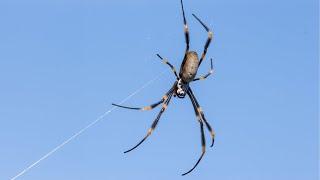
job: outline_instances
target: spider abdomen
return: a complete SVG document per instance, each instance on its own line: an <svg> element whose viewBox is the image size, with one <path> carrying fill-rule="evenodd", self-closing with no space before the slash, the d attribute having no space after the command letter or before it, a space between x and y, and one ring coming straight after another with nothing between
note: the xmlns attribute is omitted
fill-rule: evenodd
<svg viewBox="0 0 320 180"><path fill-rule="evenodd" d="M190 52L187 52L184 60L182 64L181 65L180 70L180 74L179 72L180 78L184 81L182 82L188 83L193 80L197 73L198 68L199 64L199 61L197 53L193 51L188 51Z"/></svg>

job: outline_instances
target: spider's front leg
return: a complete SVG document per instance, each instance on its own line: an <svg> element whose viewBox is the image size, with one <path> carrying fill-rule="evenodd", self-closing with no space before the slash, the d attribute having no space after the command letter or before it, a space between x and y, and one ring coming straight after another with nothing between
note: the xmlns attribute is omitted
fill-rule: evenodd
<svg viewBox="0 0 320 180"><path fill-rule="evenodd" d="M151 110L158 106L159 105L164 102L168 99L169 94L173 92L175 88L176 84L176 82L173 87L172 85L172 88L163 96L161 100L155 103L148 106L142 107L134 107L124 106L112 103L113 106L115 106L127 109L138 110L146 111L147 110Z"/></svg>
<svg viewBox="0 0 320 180"><path fill-rule="evenodd" d="M161 116L166 109L174 93L174 91L177 85L177 81L176 81L171 88L163 97L160 101L149 106L148 106L141 108L131 107L114 104L112 104L112 105L123 108L137 110L150 110L161 104L162 104L162 107L156 118L153 122L146 135L141 141L132 148L124 152L125 153L132 151L145 141L152 133L156 127L159 121Z"/></svg>
<svg viewBox="0 0 320 180"><path fill-rule="evenodd" d="M172 97L173 93L172 91L168 96L167 100L163 103L163 106L158 114L156 118L153 122L151 126L148 130L146 135L145 136L140 142L130 149L124 152L125 153L127 153L133 150L143 143L152 133L156 127L158 123L163 112L166 110L169 103Z"/></svg>
<svg viewBox="0 0 320 180"><path fill-rule="evenodd" d="M200 121L200 125L201 141L201 148L202 146L201 150L202 152L200 157L196 163L190 170L185 173L182 174L182 176L183 176L190 173L191 172L197 167L200 162L206 151L206 140L204 134L203 125L202 121Z"/></svg>
<svg viewBox="0 0 320 180"><path fill-rule="evenodd" d="M183 176L190 173L191 172L195 169L200 162L204 155L206 150L205 136L204 133L203 123L202 121L198 121L200 122L200 126L201 138L202 151L201 155L196 163L190 170L185 173L182 174L182 176Z"/></svg>
<svg viewBox="0 0 320 180"><path fill-rule="evenodd" d="M205 124L207 128L210 133L212 140L212 142L210 146L211 148L214 144L215 136L215 134L213 129L206 119L202 110L199 104L190 87L189 88L187 92L190 98L194 108L197 118L203 121Z"/></svg>
<svg viewBox="0 0 320 180"><path fill-rule="evenodd" d="M189 88L187 92L187 93L191 101L194 108L195 113L200 124L201 136L202 151L201 155L196 163L190 170L183 174L181 175L185 175L193 171L197 166L203 157L205 153L206 150L205 145L205 139L203 127L203 124L204 122L207 128L210 132L211 133L212 141L211 147L213 146L214 142L214 133L210 125L206 120L200 106L199 105L190 87Z"/></svg>

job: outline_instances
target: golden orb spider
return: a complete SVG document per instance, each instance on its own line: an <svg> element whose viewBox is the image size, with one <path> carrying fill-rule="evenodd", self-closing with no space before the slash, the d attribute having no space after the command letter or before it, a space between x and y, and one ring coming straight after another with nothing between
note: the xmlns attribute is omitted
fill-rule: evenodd
<svg viewBox="0 0 320 180"><path fill-rule="evenodd" d="M198 54L194 51L189 51L189 31L187 23L185 16L184 8L182 0L180 1L182 10L184 27L184 32L186 44L185 54L181 65L179 74L177 74L175 67L165 59L158 54L157 55L162 61L170 67L174 74L176 78L176 80L170 90L164 95L160 101L148 106L140 108L124 106L115 104L112 105L127 109L140 110L144 111L147 110L151 110L161 104L162 104L162 108L156 118L147 132L146 136L137 144L132 148L124 152L125 153L129 152L136 148L150 136L156 127L162 114L166 109L172 97L184 98L187 93L192 103L195 113L200 125L201 137L202 151L201 155L198 160L192 168L188 171L181 175L185 175L189 173L194 170L201 160L205 153L206 147L205 149L206 144L205 139L204 130L203 126L205 125L210 133L212 140L211 147L213 146L215 134L209 123L208 123L200 106L189 85L190 82L206 79L206 78L213 73L212 59L210 59L211 66L210 71L206 74L202 76L195 78L198 69L205 57L207 52L207 50L213 37L213 33L196 15L192 14L197 21L201 24L208 33L208 37L205 44L204 49L201 56L199 61Z"/></svg>

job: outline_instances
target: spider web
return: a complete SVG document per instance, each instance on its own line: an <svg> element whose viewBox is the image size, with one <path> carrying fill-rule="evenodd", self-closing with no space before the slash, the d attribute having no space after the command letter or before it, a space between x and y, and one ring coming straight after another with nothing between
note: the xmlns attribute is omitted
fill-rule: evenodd
<svg viewBox="0 0 320 180"><path fill-rule="evenodd" d="M28 166L16 175L15 176L10 179L13 180L14 180L18 178L30 170L37 165L42 161L46 159L57 151L62 148L76 138L87 130L94 125L104 119L104 118L118 107L114 106L113 107L106 111L101 115L93 121L87 125L70 137L68 138L60 144L44 155L39 159ZM147 82L138 89L129 95L120 102L119 105L123 104L125 102L130 99L137 94L142 90L147 87L155 81L158 80L166 71L164 71L159 74L159 75L152 79Z"/></svg>

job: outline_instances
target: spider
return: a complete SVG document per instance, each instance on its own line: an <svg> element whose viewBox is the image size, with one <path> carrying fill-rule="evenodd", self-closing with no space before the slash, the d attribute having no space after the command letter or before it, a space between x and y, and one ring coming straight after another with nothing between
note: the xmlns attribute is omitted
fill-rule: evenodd
<svg viewBox="0 0 320 180"><path fill-rule="evenodd" d="M141 108L124 106L115 104L112 105L123 108L129 109L146 111L147 110L151 110L161 104L163 105L159 113L144 137L140 142L130 149L123 153L128 153L136 148L146 140L152 133L155 129L163 112L166 110L172 97L184 98L187 94L191 100L198 122L199 120L200 127L202 150L201 155L193 167L188 171L182 174L183 176L193 171L199 163L204 155L206 150L206 144L204 130L204 124L210 133L212 139L211 146L212 147L214 143L215 134L212 128L206 119L202 110L188 83L195 81L203 80L213 73L212 58L210 60L211 66L210 71L206 74L195 78L198 69L204 59L206 55L207 50L213 37L213 32L194 14L192 14L195 19L201 24L208 33L208 37L205 44L204 49L201 56L199 61L197 53L189 50L189 31L186 19L184 10L183 1L180 1L182 11L184 27L184 32L186 47L184 56L183 61L181 65L179 74L178 75L175 68L167 59L163 58L158 54L157 55L162 61L170 67L176 78L176 80L170 90L163 96L161 100L153 104Z"/></svg>

